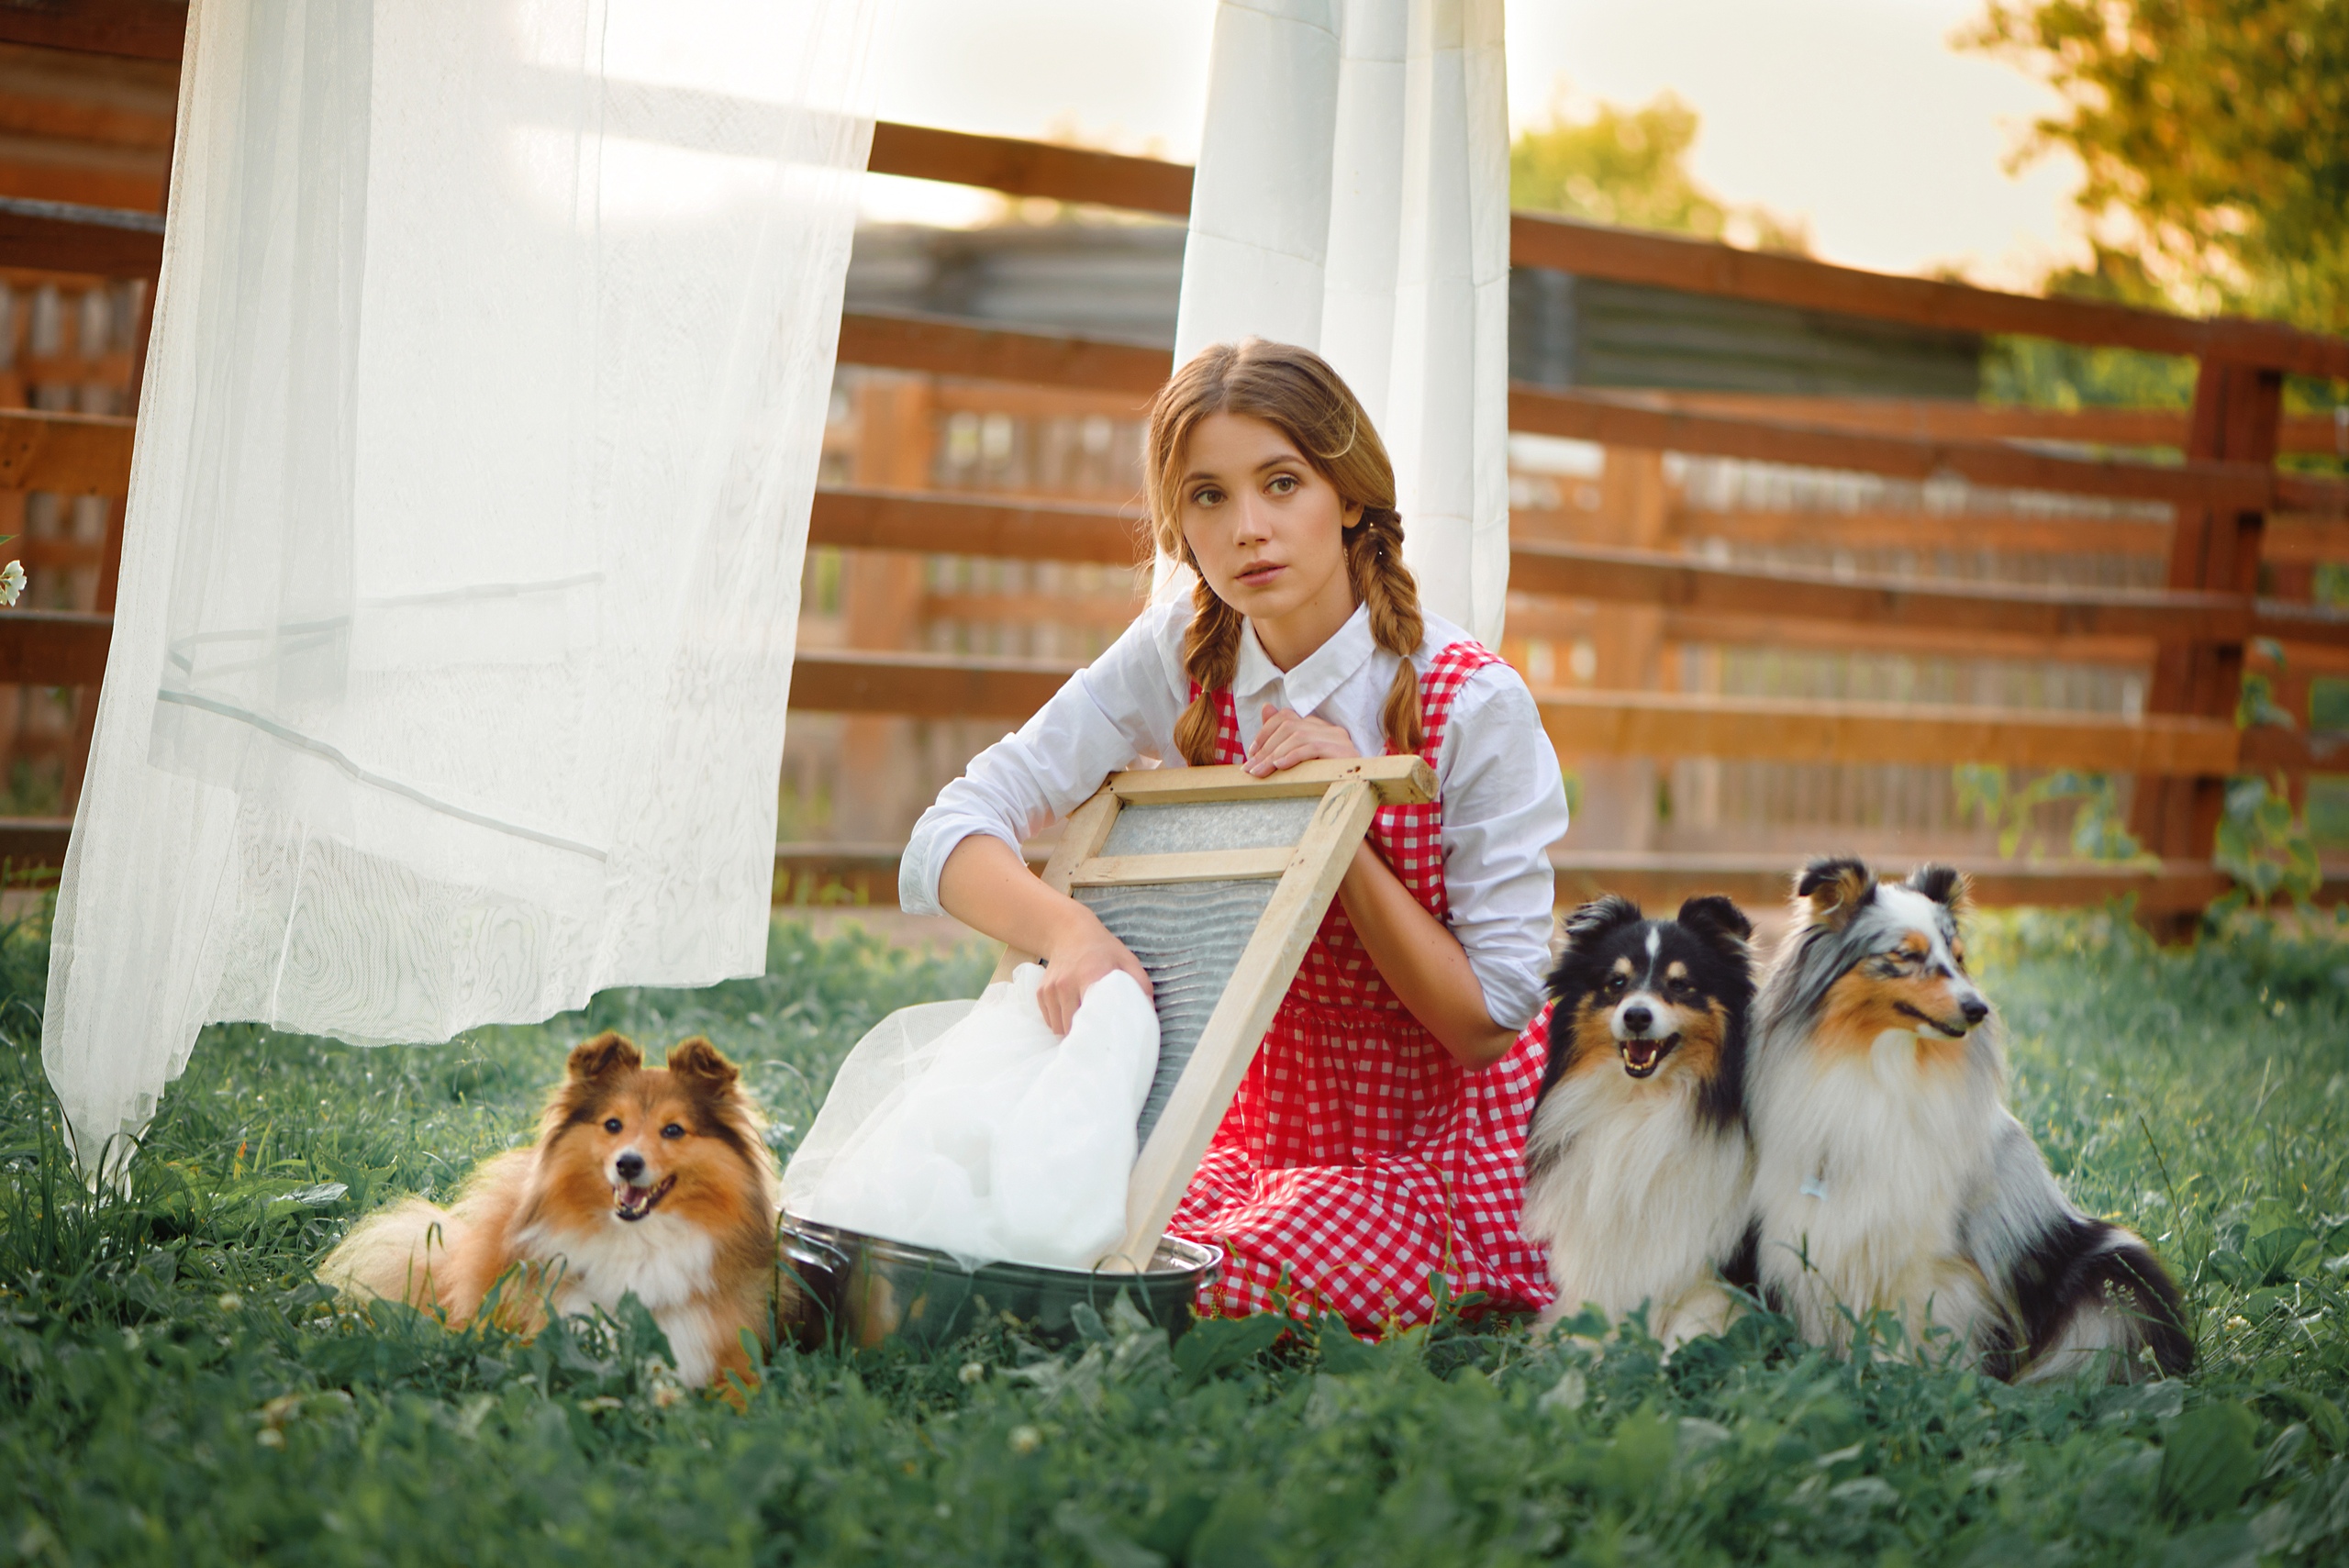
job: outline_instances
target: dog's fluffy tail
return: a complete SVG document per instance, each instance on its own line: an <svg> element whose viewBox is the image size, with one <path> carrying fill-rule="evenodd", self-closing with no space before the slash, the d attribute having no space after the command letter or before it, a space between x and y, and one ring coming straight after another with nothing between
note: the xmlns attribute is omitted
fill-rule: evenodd
<svg viewBox="0 0 2349 1568"><path fill-rule="evenodd" d="M362 1221L319 1264L318 1279L349 1295L404 1301L419 1307L438 1305L445 1286L433 1276L448 1269L451 1257L462 1243L462 1216L418 1197L409 1197Z"/></svg>
<svg viewBox="0 0 2349 1568"><path fill-rule="evenodd" d="M2021 1296L2029 1340L2021 1381L2084 1376L2133 1382L2148 1375L2181 1376L2191 1369L2195 1351L2185 1322L2180 1292L2166 1270L2140 1238L2121 1227L2083 1217L2047 1234L2035 1260L2038 1268L2025 1271Z"/></svg>
<svg viewBox="0 0 2349 1568"><path fill-rule="evenodd" d="M1976 1261L2005 1296L2010 1320L1987 1338L1986 1367L1999 1376L2021 1382L2082 1375L2128 1383L2152 1375L2178 1376L2191 1369L2195 1351L2176 1283L2143 1240L2122 1227L2083 1214L2064 1195L2029 1133L2009 1117L1994 1152L1991 1200L1967 1218Z"/></svg>

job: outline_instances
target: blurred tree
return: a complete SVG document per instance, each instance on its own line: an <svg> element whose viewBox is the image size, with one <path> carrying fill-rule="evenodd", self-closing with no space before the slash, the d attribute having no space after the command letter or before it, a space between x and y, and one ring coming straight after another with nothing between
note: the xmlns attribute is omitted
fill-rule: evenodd
<svg viewBox="0 0 2349 1568"><path fill-rule="evenodd" d="M1521 131L1511 147L1510 197L1514 208L1551 212L1598 223L1680 232L1754 248L1803 253L1809 248L1805 223L1780 218L1763 207L1726 205L1694 181L1684 161L1700 129L1698 114L1668 91L1641 107L1628 109L1601 101L1588 117L1574 117L1563 101L1553 104L1549 123Z"/></svg>
<svg viewBox="0 0 2349 1568"><path fill-rule="evenodd" d="M2288 319L2316 330L2349 330L2349 4L2342 0L1987 0L1987 16L1957 41L2011 59L2049 83L2065 102L2065 113L2038 121L2023 160L2062 147L2080 158L2087 178L2076 198L2099 241L2097 273L2117 295L2199 311L2229 310Z"/></svg>

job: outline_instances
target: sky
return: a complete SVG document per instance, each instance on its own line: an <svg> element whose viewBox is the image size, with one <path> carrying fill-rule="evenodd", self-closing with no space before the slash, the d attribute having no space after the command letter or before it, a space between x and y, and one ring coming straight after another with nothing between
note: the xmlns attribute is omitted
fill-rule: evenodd
<svg viewBox="0 0 2349 1568"><path fill-rule="evenodd" d="M1633 106L1670 89L1698 111L1703 127L1689 162L1698 179L1725 201L1808 219L1816 252L1829 261L1904 273L1954 266L1981 283L2021 287L2083 250L2069 199L2080 172L2069 157L2048 156L2010 175L2005 164L2032 119L2057 107L2053 93L2005 61L1952 49L1949 38L1980 14L1984 0L1508 0L1508 89L1513 127L1543 122L1560 93ZM878 44L881 117L1025 138L1073 131L1089 143L1189 161L1196 156L1205 97L1214 0L896 0L892 28ZM996 199L983 193L873 177L864 206L873 218L968 225L998 211Z"/></svg>

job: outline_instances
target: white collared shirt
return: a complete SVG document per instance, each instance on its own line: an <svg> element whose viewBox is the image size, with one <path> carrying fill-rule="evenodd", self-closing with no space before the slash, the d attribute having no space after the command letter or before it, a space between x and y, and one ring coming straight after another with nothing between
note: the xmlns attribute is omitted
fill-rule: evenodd
<svg viewBox="0 0 2349 1568"><path fill-rule="evenodd" d="M1495 1024L1520 1029L1541 1007L1553 919L1553 877L1546 851L1567 829L1568 813L1560 769L1529 691L1514 670L1497 662L1470 674L1454 697L1436 761L1450 927L1464 946ZM1181 645L1192 612L1186 600L1152 606L1092 664L1077 673L1026 724L977 756L918 821L901 863L900 902L910 913L939 914L938 883L949 854L965 837L985 833L1019 850L1022 837L1065 815L1095 792L1105 776L1148 756L1183 766L1172 733L1190 697ZM1336 635L1286 673L1275 666L1244 620L1232 686L1241 743L1253 744L1266 704L1342 725L1364 756L1386 752L1381 714L1398 660L1373 640L1366 609L1359 607ZM1414 662L1423 679L1439 651L1469 634L1430 613Z"/></svg>

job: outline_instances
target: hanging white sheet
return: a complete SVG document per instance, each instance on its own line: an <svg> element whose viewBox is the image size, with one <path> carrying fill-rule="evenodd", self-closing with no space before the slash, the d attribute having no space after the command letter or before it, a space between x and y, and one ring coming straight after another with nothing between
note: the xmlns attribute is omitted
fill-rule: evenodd
<svg viewBox="0 0 2349 1568"><path fill-rule="evenodd" d="M128 501L117 615L88 774L59 896L43 1052L84 1168L119 1159L208 1019L244 1019L362 1042L440 1040L471 1025L540 1019L615 984L697 984L763 970L781 751L805 533L829 392L856 191L871 138L865 68L878 0L198 0L192 12L162 272Z"/></svg>
<svg viewBox="0 0 2349 1568"><path fill-rule="evenodd" d="M1252 334L1317 349L1364 401L1396 463L1408 558L1429 606L1498 646L1507 585L1508 130L1501 0L1220 0L1215 22L1208 99L1185 259L1174 356L1178 364L1205 345Z"/></svg>

